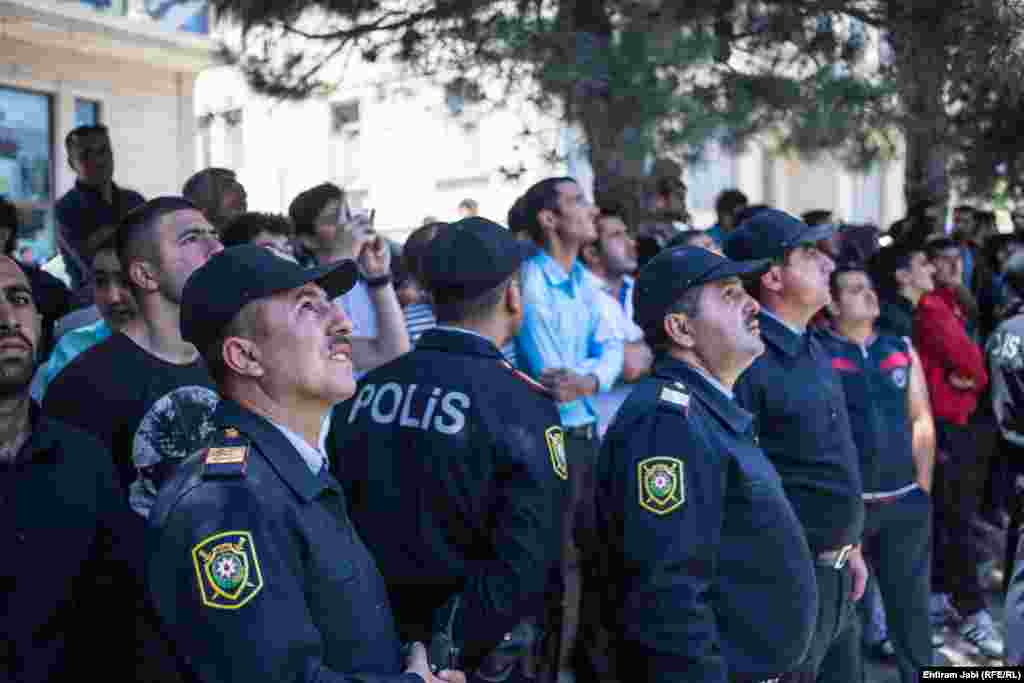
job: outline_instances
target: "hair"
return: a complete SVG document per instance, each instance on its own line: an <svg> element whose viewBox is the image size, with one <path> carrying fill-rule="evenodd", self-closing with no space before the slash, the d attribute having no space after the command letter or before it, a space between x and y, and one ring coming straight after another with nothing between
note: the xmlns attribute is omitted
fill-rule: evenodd
<svg viewBox="0 0 1024 683"><path fill-rule="evenodd" d="M827 224L832 221L832 212L827 210L819 209L802 213L802 219L805 224L809 226L813 226Z"/></svg>
<svg viewBox="0 0 1024 683"><path fill-rule="evenodd" d="M1024 298L1024 251L1017 251L1007 262L1005 272L1006 283L1015 294L1019 297Z"/></svg>
<svg viewBox="0 0 1024 683"><path fill-rule="evenodd" d="M137 260L156 260L157 254L156 228L163 217L172 213L185 210L199 210L196 206L182 197L172 196L164 196L149 200L126 214L119 224L115 235L118 255L123 270L127 273L131 264ZM134 288L132 280L129 276L126 280Z"/></svg>
<svg viewBox="0 0 1024 683"><path fill-rule="evenodd" d="M748 204L748 199L746 195L738 189L732 188L723 191L716 197L715 208L717 214L721 215L728 212L733 212L738 208Z"/></svg>
<svg viewBox="0 0 1024 683"><path fill-rule="evenodd" d="M903 242L896 242L876 251L870 258L868 262L868 272L876 286L884 294L895 294L899 292L900 285L895 276L896 271L909 269L916 253L928 254L926 248L923 244Z"/></svg>
<svg viewBox="0 0 1024 683"><path fill-rule="evenodd" d="M435 317L439 325L467 322L479 322L487 319L500 305L512 281L519 278L519 271L517 270L500 284L472 297L467 298L451 290L430 288Z"/></svg>
<svg viewBox="0 0 1024 683"><path fill-rule="evenodd" d="M17 237L20 225L19 215L16 206L5 198L0 197L0 227L11 227L11 233L3 246L3 253L11 256L15 249Z"/></svg>
<svg viewBox="0 0 1024 683"><path fill-rule="evenodd" d="M275 235L290 236L294 234L294 229L289 219L282 215L278 214L254 212L246 212L232 219L224 228L221 234L221 240L225 248L249 243L258 235L265 232Z"/></svg>
<svg viewBox="0 0 1024 683"><path fill-rule="evenodd" d="M959 249L957 242L950 238L943 237L926 242L926 248L929 259L934 259L943 251L950 249Z"/></svg>
<svg viewBox="0 0 1024 683"><path fill-rule="evenodd" d="M192 175L184 184L182 190L182 195L197 206L211 221L220 219L220 203L223 195L233 185L241 186L237 179L236 172L230 169L215 167L208 167Z"/></svg>
<svg viewBox="0 0 1024 683"><path fill-rule="evenodd" d="M105 125L99 124L94 125L85 125L79 126L71 130L65 137L65 148L69 155L72 148L77 146L82 138L97 135L101 135L109 137L109 130Z"/></svg>
<svg viewBox="0 0 1024 683"><path fill-rule="evenodd" d="M318 215L329 202L333 200L345 201L345 193L343 189L332 183L327 182L306 190L295 197L289 206L288 213L294 225L296 235L310 235L315 234L315 222Z"/></svg>
<svg viewBox="0 0 1024 683"><path fill-rule="evenodd" d="M702 229L690 229L681 231L673 237L665 246L662 250L669 250L678 247L691 245L694 239L703 236L707 236L707 232Z"/></svg>
<svg viewBox="0 0 1024 683"><path fill-rule="evenodd" d="M763 294L762 281L762 277L767 271L751 273L740 276L742 282L745 289L750 296L761 303ZM770 258L770 267L784 267L789 264L792 254L798 249L812 245L800 244L784 250L782 255L777 256Z"/></svg>
<svg viewBox="0 0 1024 683"><path fill-rule="evenodd" d="M837 265L830 275L829 286L833 301L838 301L840 293L840 277L850 273L863 273L873 282L870 272L864 263L859 261L848 261Z"/></svg>
<svg viewBox="0 0 1024 683"><path fill-rule="evenodd" d="M518 212L514 218L510 209L509 222L510 228L514 222L518 226L516 231L525 230L536 243L541 244L545 241L545 235L539 220L539 212L543 210L549 210L557 212L559 208L558 203L559 198L558 185L568 182L576 183L575 179L568 177L552 177L540 181L531 186L521 198L511 207Z"/></svg>
<svg viewBox="0 0 1024 683"><path fill-rule="evenodd" d="M217 338L200 351L211 378L219 388L223 389L229 370L223 358L223 347L226 340L230 337L253 337L256 327L252 318L254 309L247 305L227 324Z"/></svg>
<svg viewBox="0 0 1024 683"><path fill-rule="evenodd" d="M458 208L463 209L474 211L478 210L479 206L476 200L469 198L459 201Z"/></svg>
<svg viewBox="0 0 1024 683"><path fill-rule="evenodd" d="M664 328L664 318L669 315L676 314L684 314L692 320L700 315L701 308L700 304L701 294L706 285L688 288L683 293L656 322L651 323L644 331L645 342L650 346L655 353L664 353L671 345L671 341Z"/></svg>
<svg viewBox="0 0 1024 683"><path fill-rule="evenodd" d="M423 264L428 246L440 230L450 225L442 222L434 222L422 226L413 231L405 241L402 251L402 264L409 277L422 287L427 287Z"/></svg>

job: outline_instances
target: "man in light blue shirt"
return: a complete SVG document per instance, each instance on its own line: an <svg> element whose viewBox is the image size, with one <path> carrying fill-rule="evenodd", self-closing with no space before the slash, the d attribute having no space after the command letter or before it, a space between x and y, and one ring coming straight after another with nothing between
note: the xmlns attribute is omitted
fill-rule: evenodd
<svg viewBox="0 0 1024 683"><path fill-rule="evenodd" d="M603 292L596 288L578 259L581 247L598 239L595 221L599 211L586 200L581 187L570 177L549 178L531 186L509 212L509 226L514 232L525 231L542 250L521 267L524 320L516 342L519 366L546 386L558 403L565 438L564 447L570 470L571 500L566 513L562 566L566 593L560 669L574 668L579 680L596 680L609 665L599 648L588 647L597 640L585 631L598 626L588 609L597 602L589 596L579 597L581 559L572 538L581 532L574 527L593 528L593 469L598 455L597 414L591 399L595 393L610 391L622 372L624 360L623 339L609 330L609 322L601 314ZM578 623L582 647L574 648Z"/></svg>

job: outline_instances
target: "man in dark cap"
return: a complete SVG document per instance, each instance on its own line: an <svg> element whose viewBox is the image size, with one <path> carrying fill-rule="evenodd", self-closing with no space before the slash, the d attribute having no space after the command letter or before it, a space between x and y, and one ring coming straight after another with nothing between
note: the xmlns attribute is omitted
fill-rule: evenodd
<svg viewBox="0 0 1024 683"><path fill-rule="evenodd" d="M472 680L527 681L545 627L551 644L557 643L558 625L544 622L545 610L557 617L561 608L557 580L563 499L567 499L568 479L564 434L553 398L543 386L513 369L503 358L499 347L516 334L524 314L519 282L520 266L535 250L495 223L474 216L441 228L424 250L421 267L439 325L425 332L412 352L364 376L354 398L336 409L328 448L345 489L354 523L379 561L403 639L420 641L450 623L452 636ZM553 677L557 647L550 647L549 672Z"/></svg>
<svg viewBox="0 0 1024 683"><path fill-rule="evenodd" d="M788 681L851 681L860 679L860 652L852 603L862 596L868 572L859 548L864 525L863 493L856 446L852 435L842 384L816 332L806 329L813 316L831 301L829 278L835 264L817 245L837 229L831 224L811 227L782 211L765 208L744 221L724 244L726 254L735 260L770 259L771 267L761 275L747 279L748 287L761 304L760 324L766 350L735 385L738 402L755 416L761 446L776 468L805 533L815 564L819 599L815 634L805 661L784 677Z"/></svg>
<svg viewBox="0 0 1024 683"><path fill-rule="evenodd" d="M638 384L619 412L605 438L598 467L596 543L608 626L615 636L620 681L687 681L716 683L773 680L802 661L813 630L816 607L815 578L807 542L774 468L757 445L752 416L736 403L731 389L739 376L764 350L757 318L759 306L744 290L740 277L765 272L768 261L736 263L700 247L685 246L662 251L639 272L636 289L636 316L657 356L652 376Z"/></svg>
<svg viewBox="0 0 1024 683"><path fill-rule="evenodd" d="M147 583L163 622L168 627L184 664L200 681L353 681L434 683L422 644L413 644L403 675L401 651L382 580L373 559L348 520L343 490L330 473L323 445L325 419L332 405L350 396L355 387L348 337L352 325L330 300L353 287L358 275L351 260L307 270L257 245L241 245L220 253L192 275L184 288L181 321L181 336L201 350L223 398L213 418L217 428L208 446L193 456L161 491L149 521Z"/></svg>

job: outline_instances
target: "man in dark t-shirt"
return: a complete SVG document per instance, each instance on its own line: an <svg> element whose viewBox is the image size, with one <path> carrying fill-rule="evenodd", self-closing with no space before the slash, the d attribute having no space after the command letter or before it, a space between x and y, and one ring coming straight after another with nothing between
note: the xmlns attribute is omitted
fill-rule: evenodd
<svg viewBox="0 0 1024 683"><path fill-rule="evenodd" d="M222 247L212 226L194 206L180 197L164 197L151 200L125 218L118 230L117 242L120 261L139 308L139 316L105 341L80 355L53 381L46 394L43 412L96 435L110 447L122 481L129 487L132 509L146 517L160 485L183 458L199 449L212 428L210 417L218 402L213 383L196 348L181 338L179 326L181 292L189 275Z"/></svg>

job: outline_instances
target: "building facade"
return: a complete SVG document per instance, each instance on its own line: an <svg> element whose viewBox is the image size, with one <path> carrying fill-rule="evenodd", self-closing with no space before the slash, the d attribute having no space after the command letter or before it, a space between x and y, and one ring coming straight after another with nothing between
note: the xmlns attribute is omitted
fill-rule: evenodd
<svg viewBox="0 0 1024 683"><path fill-rule="evenodd" d="M141 0L0 0L0 194L15 202L23 215L22 241L33 249L33 258L40 262L52 255L53 203L74 184L74 174L68 165L63 142L67 133L79 124L102 123L109 127L115 156L115 183L137 190L147 197L179 193L184 180L196 170L194 92L197 74L214 63L206 0L148 3Z"/></svg>

